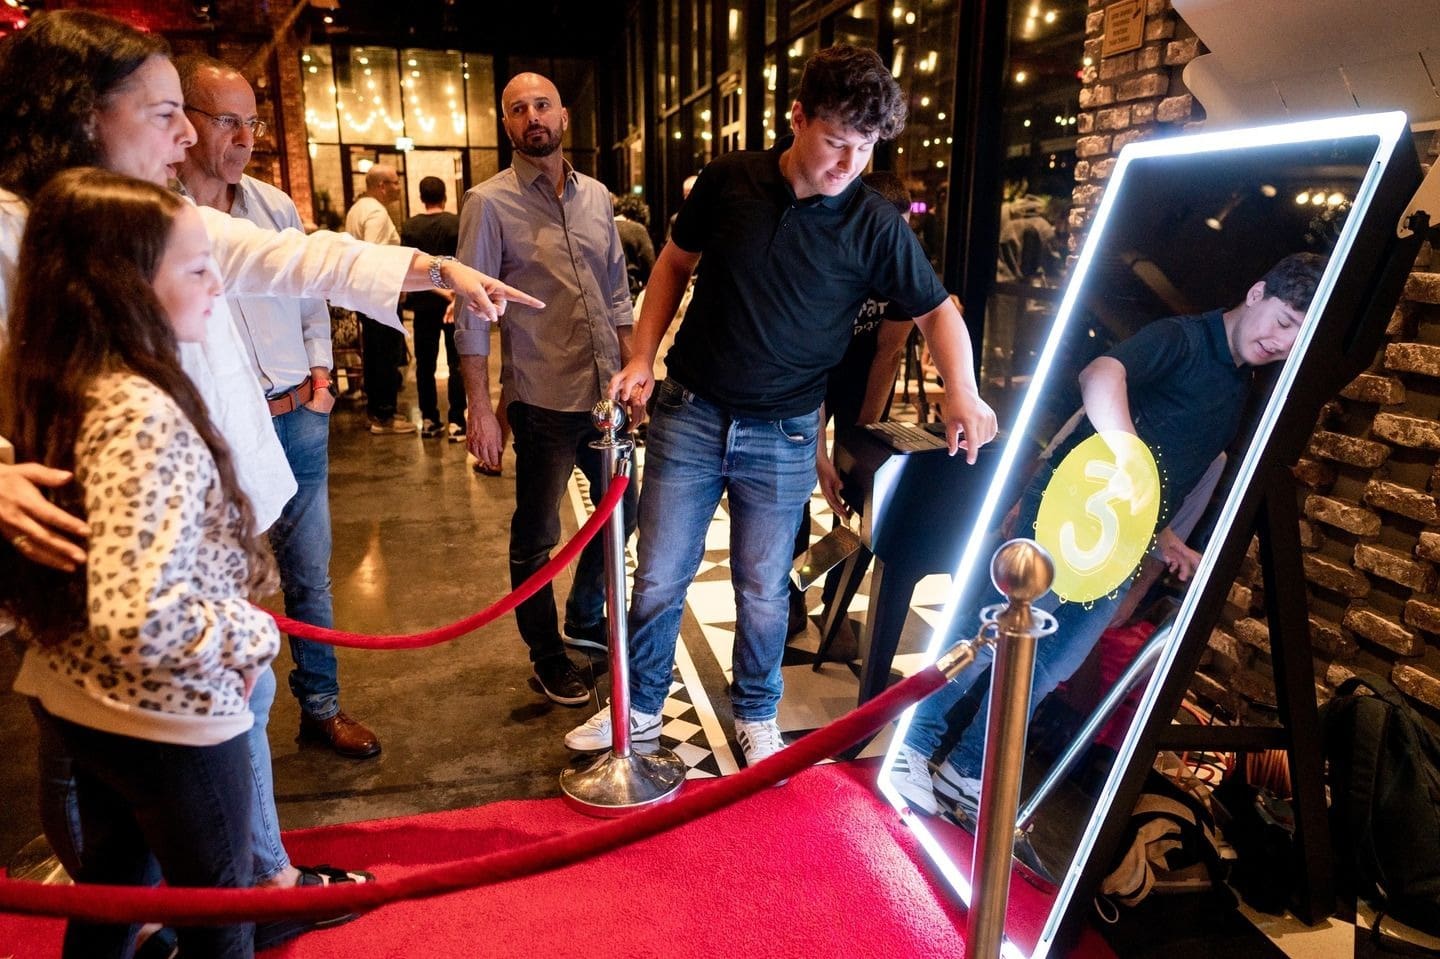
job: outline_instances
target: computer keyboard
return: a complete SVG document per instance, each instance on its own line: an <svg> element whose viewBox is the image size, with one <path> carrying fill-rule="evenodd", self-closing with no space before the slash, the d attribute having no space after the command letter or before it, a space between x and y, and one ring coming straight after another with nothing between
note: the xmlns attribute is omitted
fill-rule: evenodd
<svg viewBox="0 0 1440 959"><path fill-rule="evenodd" d="M917 424L895 421L886 421L864 425L867 429L897 452L902 453L919 452L947 448L947 443L942 437Z"/></svg>

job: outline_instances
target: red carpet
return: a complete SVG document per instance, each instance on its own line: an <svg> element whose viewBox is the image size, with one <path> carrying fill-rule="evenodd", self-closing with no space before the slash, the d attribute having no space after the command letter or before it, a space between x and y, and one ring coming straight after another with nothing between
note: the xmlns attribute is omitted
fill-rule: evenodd
<svg viewBox="0 0 1440 959"><path fill-rule="evenodd" d="M313 933L266 955L267 959L566 957L581 959L676 959L715 956L897 959L964 956L964 914L932 880L922 854L895 812L870 789L875 767L868 764L819 766L772 790L697 822L604 857L537 877L427 900L390 905L339 928ZM383 877L397 877L419 867L506 848L585 828L596 822L553 800L505 802L464 810L287 833L287 845L296 860L368 867ZM0 915L0 957L51 959L59 954L61 922ZM1088 930L1072 955L1098 958L1113 954ZM1012 916L1033 906L1019 882L1012 893ZM686 789L706 789L702 781L687 783Z"/></svg>

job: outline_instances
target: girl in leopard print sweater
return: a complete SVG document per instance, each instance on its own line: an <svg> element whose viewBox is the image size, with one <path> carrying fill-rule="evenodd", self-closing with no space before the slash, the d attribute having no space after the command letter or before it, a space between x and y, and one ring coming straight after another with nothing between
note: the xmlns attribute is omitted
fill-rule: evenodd
<svg viewBox="0 0 1440 959"><path fill-rule="evenodd" d="M170 885L245 886L251 882L249 807L254 791L245 734L253 719L246 703L253 683L277 653L279 636L273 620L247 602L250 592L271 582L274 566L253 533L253 516L237 485L229 454L179 363L177 342L199 340L220 285L201 218L190 204L156 186L92 168L61 173L36 198L23 243L11 335L0 359L0 431L13 438L21 456L76 474L67 509L85 514L91 529L87 566L72 575L47 569L8 553L0 556L0 599L15 615L28 646L14 688L32 699L42 749L62 755L74 765L78 802L69 810L58 795L41 810L47 831L71 830L67 843L85 851L77 881L140 884L156 880L154 864ZM245 957L252 953L253 925L180 930L183 954ZM70 923L65 956L125 956L135 928Z"/></svg>

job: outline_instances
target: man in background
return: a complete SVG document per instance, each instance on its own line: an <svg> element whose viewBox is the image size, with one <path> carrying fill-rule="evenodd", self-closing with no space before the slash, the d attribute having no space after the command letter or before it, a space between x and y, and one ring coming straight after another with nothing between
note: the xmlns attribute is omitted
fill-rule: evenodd
<svg viewBox="0 0 1440 959"><path fill-rule="evenodd" d="M546 564L560 534L559 509L575 466L579 466L595 492L602 485L601 454L589 444L598 437L589 414L627 358L633 317L624 259L607 188L575 170L565 159L560 145L570 118L553 83L539 74L521 73L506 85L501 98L504 128L515 148L512 166L469 191L462 205L459 260L524 288L547 303L545 309L507 315L500 327L502 392L514 441L516 502L509 545L512 586L518 586ZM515 611L540 690L554 703L579 707L590 700L590 685L566 654L565 645L603 653L606 647L603 544L596 538L580 555L566 609L562 640L553 591L549 583ZM499 468L502 432L489 393L490 328L457 308L456 341L469 402L468 447L480 466ZM630 484L624 503L627 533L634 528L635 483Z"/></svg>
<svg viewBox="0 0 1440 959"><path fill-rule="evenodd" d="M435 290L408 294L406 300L413 313L417 397L422 419L421 437L438 437L442 433L435 376L440 342L443 337L449 373L447 387L448 406L446 431L452 441L463 442L466 426L466 398L454 336L453 319L446 314L453 298L447 291ZM424 212L411 217L401 226L402 245L414 247L433 255L454 256L457 250L459 218L445 209L447 193L444 180L429 175L420 181L418 188Z"/></svg>
<svg viewBox="0 0 1440 959"><path fill-rule="evenodd" d="M328 493L329 414L335 402L330 387L331 348L329 311L323 300L247 296L230 298L231 311L269 402L271 420L299 487L269 534L280 572L287 616L327 629L333 625L330 567L332 541ZM243 76L219 61L187 57L179 62L188 112L196 118L197 141L178 170L180 182L195 201L273 230L301 227L294 203L278 189L243 174L263 122L257 119L254 93ZM379 754L382 746L372 732L340 709L337 661L333 646L292 638L289 643L295 664L288 682L301 707L300 738L320 742L344 756L361 759Z"/></svg>
<svg viewBox="0 0 1440 959"><path fill-rule="evenodd" d="M361 315L363 342L363 376L370 432L374 435L415 433L416 427L410 420L397 414L398 393L403 379L402 371L407 362L407 347L402 333L370 317ZM400 198L401 188L397 171L388 165L376 164L366 173L366 192L356 199L345 218L345 231L359 239L378 244L400 244L400 238L387 207Z"/></svg>

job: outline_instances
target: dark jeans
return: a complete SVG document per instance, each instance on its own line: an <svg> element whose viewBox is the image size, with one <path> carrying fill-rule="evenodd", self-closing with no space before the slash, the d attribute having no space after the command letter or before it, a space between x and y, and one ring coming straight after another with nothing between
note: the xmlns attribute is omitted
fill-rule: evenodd
<svg viewBox="0 0 1440 959"><path fill-rule="evenodd" d="M440 422L435 373L442 334L449 370L447 390L448 408L447 420L463 429L466 427L466 395L454 338L454 326L443 323L444 308L436 309L429 305L413 306L417 397L422 418Z"/></svg>
<svg viewBox="0 0 1440 959"><path fill-rule="evenodd" d="M153 885L161 879L175 887L249 887L252 883L250 816L253 791L248 745L243 734L219 745L204 747L177 746L103 732L56 718L32 701L32 710L39 728L41 815L46 836L75 881L108 885ZM68 922L63 949L63 959L104 959L129 956L139 926ZM214 927L178 927L181 955L241 959L253 956L253 923ZM52 775L63 768L74 775L74 789Z"/></svg>
<svg viewBox="0 0 1440 959"><path fill-rule="evenodd" d="M395 329L367 316L361 315L363 334L363 376L368 412L372 418L388 421L395 416L397 409L397 398L403 379L402 370L408 361L404 334Z"/></svg>
<svg viewBox="0 0 1440 959"><path fill-rule="evenodd" d="M559 511L573 468L578 465L591 485L592 496L598 503L602 481L602 455L587 444L600 438L588 412L553 411L514 401L507 406L515 453L516 508L511 523L510 560L512 588L519 585L546 563L560 538ZM592 627L602 619L605 598L603 534L594 538L580 554L566 608L566 624L576 628ZM516 610L517 622L533 663L565 652L557 626L557 614L553 589L549 583ZM622 503L627 541L635 528L638 477L633 476Z"/></svg>

